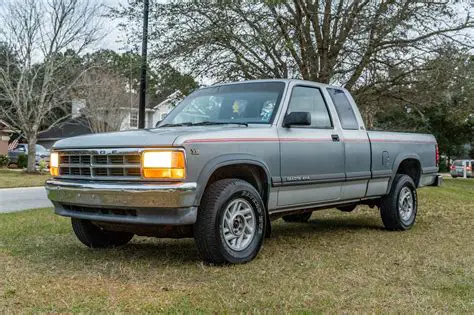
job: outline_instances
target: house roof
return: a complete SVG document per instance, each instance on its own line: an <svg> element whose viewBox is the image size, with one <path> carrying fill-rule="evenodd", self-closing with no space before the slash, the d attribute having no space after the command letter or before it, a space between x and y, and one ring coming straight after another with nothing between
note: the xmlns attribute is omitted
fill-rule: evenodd
<svg viewBox="0 0 474 315"><path fill-rule="evenodd" d="M177 90L171 94L165 99L161 102L153 107L154 110L157 110L162 107L166 105L172 104L172 103L177 101L178 100L183 98L184 96L181 92L180 90Z"/></svg>
<svg viewBox="0 0 474 315"><path fill-rule="evenodd" d="M136 93L132 94L130 101L130 103L126 106L124 107L138 109L139 107L139 99L138 94L134 94ZM149 95L146 95L145 100L145 108L147 109L151 109L155 106L153 101Z"/></svg>
<svg viewBox="0 0 474 315"><path fill-rule="evenodd" d="M54 140L81 135L88 134L92 133L87 120L85 117L81 116L80 117L68 119L60 123L53 127L39 133L38 138L40 140Z"/></svg>
<svg viewBox="0 0 474 315"><path fill-rule="evenodd" d="M121 109L128 112L129 111L133 110L134 111L139 111L139 108L137 107L120 107L120 109ZM154 112L157 110L154 108L145 108L145 111L148 112Z"/></svg>

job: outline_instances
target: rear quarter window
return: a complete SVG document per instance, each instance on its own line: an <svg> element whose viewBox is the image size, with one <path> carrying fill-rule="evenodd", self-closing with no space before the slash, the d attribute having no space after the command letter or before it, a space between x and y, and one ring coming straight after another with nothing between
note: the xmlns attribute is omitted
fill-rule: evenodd
<svg viewBox="0 0 474 315"><path fill-rule="evenodd" d="M327 88L328 91L333 102L340 120L343 129L354 130L359 130L359 125L354 112L351 104L349 100L345 94L343 90L332 88Z"/></svg>

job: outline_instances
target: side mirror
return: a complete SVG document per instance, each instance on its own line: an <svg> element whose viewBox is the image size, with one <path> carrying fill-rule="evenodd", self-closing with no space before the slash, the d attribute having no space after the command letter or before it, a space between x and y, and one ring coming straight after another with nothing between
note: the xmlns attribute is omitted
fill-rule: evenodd
<svg viewBox="0 0 474 315"><path fill-rule="evenodd" d="M289 127L293 125L307 126L311 125L311 114L308 112L291 112L284 118L283 125L285 127Z"/></svg>

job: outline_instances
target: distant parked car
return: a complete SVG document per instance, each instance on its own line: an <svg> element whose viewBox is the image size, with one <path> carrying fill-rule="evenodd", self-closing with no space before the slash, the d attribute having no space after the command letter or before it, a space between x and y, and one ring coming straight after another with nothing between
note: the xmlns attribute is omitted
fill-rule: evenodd
<svg viewBox="0 0 474 315"><path fill-rule="evenodd" d="M466 167L466 175L469 179L470 178L472 177L472 168L474 164L474 160L455 160L451 166L450 169L450 173L453 178L459 177L463 177L464 175L464 167Z"/></svg>
<svg viewBox="0 0 474 315"><path fill-rule="evenodd" d="M9 161L9 165L12 164L17 164L18 162L19 156L28 154L28 144L18 144L16 148L8 152ZM39 165L40 160L45 160L48 166L49 166L50 156L50 152L46 148L41 145L36 145L36 154L35 165Z"/></svg>

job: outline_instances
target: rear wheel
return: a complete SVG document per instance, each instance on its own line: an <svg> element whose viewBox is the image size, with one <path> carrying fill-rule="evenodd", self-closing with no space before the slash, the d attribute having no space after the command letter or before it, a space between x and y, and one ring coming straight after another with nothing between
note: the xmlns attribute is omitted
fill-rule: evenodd
<svg viewBox="0 0 474 315"><path fill-rule="evenodd" d="M212 183L206 190L199 208L197 220L194 226L194 236L199 253L204 260L211 263L244 263L253 259L257 254L262 246L265 230L265 213L263 201L255 188L247 182L239 179L224 179Z"/></svg>
<svg viewBox="0 0 474 315"><path fill-rule="evenodd" d="M127 243L133 238L134 234L125 232L108 231L94 224L90 220L77 219L73 218L71 219L73 230L77 238L85 245L89 247L95 248L99 248L112 247L123 245Z"/></svg>
<svg viewBox="0 0 474 315"><path fill-rule="evenodd" d="M286 222L291 223L302 223L307 222L310 218L312 214L312 212L305 212L305 213L289 215L283 216L283 220Z"/></svg>
<svg viewBox="0 0 474 315"><path fill-rule="evenodd" d="M411 228L415 222L417 211L417 197L416 186L411 177L403 174L397 174L394 180L389 194L382 199L380 209L381 216L385 227L390 230L406 230Z"/></svg>

